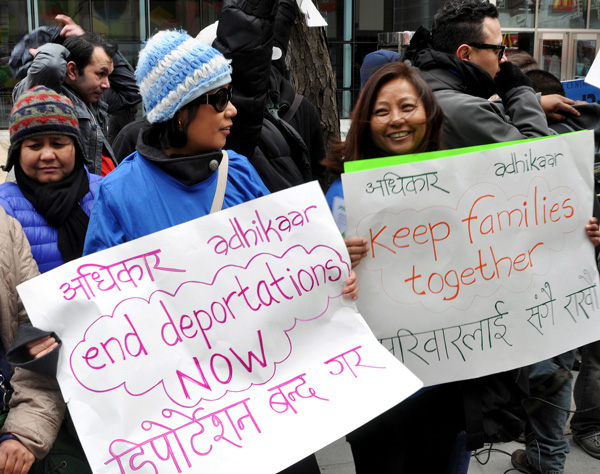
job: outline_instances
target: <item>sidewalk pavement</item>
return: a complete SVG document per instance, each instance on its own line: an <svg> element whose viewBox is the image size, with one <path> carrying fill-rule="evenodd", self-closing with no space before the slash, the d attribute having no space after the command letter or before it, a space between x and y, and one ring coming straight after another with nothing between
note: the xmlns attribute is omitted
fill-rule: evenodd
<svg viewBox="0 0 600 474"><path fill-rule="evenodd" d="M521 472L513 468L510 457L516 449L525 449L525 444L516 441L512 442L487 445L472 455L468 474L504 474L508 472L515 473ZM355 471L350 448L344 437L315 453L322 473L333 474L356 474ZM569 427L570 417L565 432L572 450L567 456L564 474L591 474L600 473L600 461L588 455L573 441ZM435 447L432 445L432 455L435 455ZM574 371L575 381L579 372ZM571 411L576 409L573 401ZM441 473L426 473L419 474L443 474ZM387 473L369 473L373 474L389 474Z"/></svg>
<svg viewBox="0 0 600 474"><path fill-rule="evenodd" d="M495 444L491 446L487 445L477 452L477 456L472 456L468 474L503 474L513 468L509 456L517 449L524 449L524 444L514 441L514 442ZM355 471L349 446L343 438L315 453L322 473L333 474L355 474ZM571 446L571 451L567 456L564 474L590 474L600 472L600 461L590 456L574 443L570 434L566 436ZM435 450L432 445L432 455L435 455ZM520 473L515 469L509 472ZM425 473L421 474L438 474L438 473ZM375 474L388 474L386 473L371 473Z"/></svg>

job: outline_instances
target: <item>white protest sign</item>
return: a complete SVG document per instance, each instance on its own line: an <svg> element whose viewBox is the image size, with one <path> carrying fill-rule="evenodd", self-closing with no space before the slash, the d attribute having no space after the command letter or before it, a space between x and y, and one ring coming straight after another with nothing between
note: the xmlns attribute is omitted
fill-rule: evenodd
<svg viewBox="0 0 600 474"><path fill-rule="evenodd" d="M600 339L598 279L594 250L585 233L585 226L592 214L593 192L593 133L588 131L562 136L522 142L465 154L343 174L342 178L348 221L348 234L367 238L370 252L357 268L361 294L358 307L376 336L427 385L481 376L531 364Z"/></svg>
<svg viewBox="0 0 600 474"><path fill-rule="evenodd" d="M306 19L307 26L312 27L322 27L327 26L327 23L317 8L313 3L312 0L296 0L300 10L304 15Z"/></svg>
<svg viewBox="0 0 600 474"><path fill-rule="evenodd" d="M74 261L19 286L19 292L35 326L55 331L63 341L57 377L94 473L275 473L346 434L416 391L422 384L375 339L352 303L340 296L349 271L349 257L316 181L216 213Z"/></svg>
<svg viewBox="0 0 600 474"><path fill-rule="evenodd" d="M600 62L599 55L597 54L585 78L584 82L594 86L600 88Z"/></svg>

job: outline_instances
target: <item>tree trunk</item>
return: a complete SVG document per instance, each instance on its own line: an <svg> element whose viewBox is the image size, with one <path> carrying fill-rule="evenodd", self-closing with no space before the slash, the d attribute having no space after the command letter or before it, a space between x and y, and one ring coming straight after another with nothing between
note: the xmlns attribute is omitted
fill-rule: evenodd
<svg viewBox="0 0 600 474"><path fill-rule="evenodd" d="M327 148L331 139L340 137L339 117L337 103L337 93L336 80L331 63L324 27L307 27L303 14L299 14L295 20L292 29L287 57L291 80L297 91L311 101L319 111L325 144Z"/></svg>

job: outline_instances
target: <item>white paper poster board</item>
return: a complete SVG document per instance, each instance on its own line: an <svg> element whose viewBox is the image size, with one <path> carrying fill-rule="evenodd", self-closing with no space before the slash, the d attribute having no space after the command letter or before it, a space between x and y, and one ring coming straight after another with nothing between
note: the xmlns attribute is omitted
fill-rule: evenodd
<svg viewBox="0 0 600 474"><path fill-rule="evenodd" d="M74 261L18 287L34 326L55 331L63 340L57 377L94 473L275 473L337 439L415 392L422 384L375 339L353 304L340 296L349 268L349 258L318 184L313 182L229 209Z"/></svg>
<svg viewBox="0 0 600 474"><path fill-rule="evenodd" d="M596 87L600 87L600 58L599 60L600 55L596 55L596 56L585 78L585 82Z"/></svg>
<svg viewBox="0 0 600 474"><path fill-rule="evenodd" d="M357 268L360 285L359 310L382 343L427 385L482 376L528 365L600 339L598 277L593 247L586 235L584 228L592 214L593 192L593 134L587 131L562 136L522 142L465 154L349 173L342 176L348 222L348 234L362 236L369 241L369 254Z"/></svg>

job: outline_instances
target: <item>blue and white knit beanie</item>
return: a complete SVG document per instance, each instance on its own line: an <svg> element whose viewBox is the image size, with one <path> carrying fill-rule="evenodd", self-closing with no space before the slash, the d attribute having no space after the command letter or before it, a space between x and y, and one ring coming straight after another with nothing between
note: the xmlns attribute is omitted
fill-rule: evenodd
<svg viewBox="0 0 600 474"><path fill-rule="evenodd" d="M228 60L217 50L188 35L185 31L169 30L159 32L150 38L139 54L139 60L135 73L149 122L154 123L164 122L172 118L178 110L198 97L212 90L231 82L231 67Z"/></svg>

